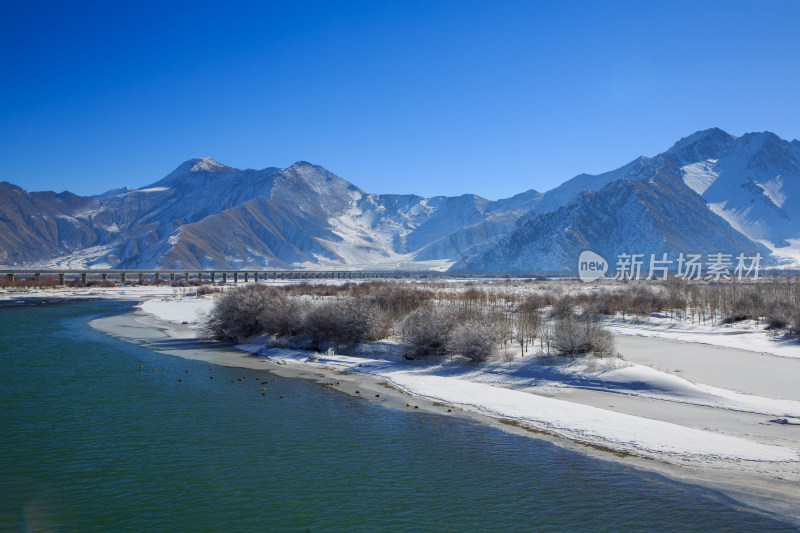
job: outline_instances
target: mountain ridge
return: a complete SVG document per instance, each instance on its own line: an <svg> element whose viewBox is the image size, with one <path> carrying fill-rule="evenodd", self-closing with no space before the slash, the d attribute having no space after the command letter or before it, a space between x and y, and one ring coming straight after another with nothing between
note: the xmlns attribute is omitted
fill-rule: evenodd
<svg viewBox="0 0 800 533"><path fill-rule="evenodd" d="M652 158L639 158L615 171L618 175L635 163L635 170L621 179L608 179L608 173L598 176L593 188L588 187L554 210L541 212L537 208L519 220L514 231L482 252L457 262L454 268L480 270L522 270L573 271L582 250L604 251L606 257L615 257L621 253L667 254L672 257L682 252L727 253L761 253L768 265L800 257L800 154L795 144L781 139L771 132L748 133L740 137L730 135L718 128L710 128L682 138L666 151ZM587 212L590 208L607 214L613 221L614 238L610 240L595 232L597 222ZM639 186L640 180L670 187L660 189L660 201L674 210L671 217L658 216L658 205L645 185ZM634 216L623 219L611 217L609 210L623 211L637 208L648 209L650 216L637 220ZM629 198L627 202L621 202L626 192L619 184L626 181L648 200ZM698 228L674 226L676 221L695 219ZM662 230L651 233L649 242L641 241L656 220ZM559 229L562 239L551 232L553 227ZM720 238L711 240L708 233ZM538 262L530 265L534 256Z"/></svg>
<svg viewBox="0 0 800 533"><path fill-rule="evenodd" d="M415 194L371 194L322 167L301 160L286 168L236 169L207 156L186 160L164 177L138 189L123 188L88 197L48 191L30 193L5 181L0 186L0 262L10 266L29 265L140 268L307 268L311 267L398 268L412 264L441 269L445 267L498 270L542 270L568 272L574 270L580 247L610 253L625 246L640 246L645 253L679 252L676 247L708 247L762 253L774 263L800 255L800 141L786 141L769 132L748 133L737 138L715 127L685 136L656 157L641 156L615 170L596 175L580 174L545 192L530 189L506 199L489 200L473 194L425 198ZM698 228L680 222L696 219ZM611 234L617 248L609 244Z"/></svg>

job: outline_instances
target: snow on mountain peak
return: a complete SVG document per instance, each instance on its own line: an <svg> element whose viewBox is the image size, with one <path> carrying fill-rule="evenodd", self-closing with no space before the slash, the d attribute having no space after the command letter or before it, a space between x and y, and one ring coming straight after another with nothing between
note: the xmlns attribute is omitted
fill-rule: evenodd
<svg viewBox="0 0 800 533"><path fill-rule="evenodd" d="M220 171L224 171L231 168L222 164L210 157L203 157L192 160L193 164L191 170L192 171L203 171L201 170L212 172Z"/></svg>
<svg viewBox="0 0 800 533"><path fill-rule="evenodd" d="M188 160L183 163L161 180L154 185L162 185L174 183L176 180L180 180L195 173L205 172L214 173L222 172L223 173L232 173L239 170L223 164L210 157L202 157Z"/></svg>
<svg viewBox="0 0 800 533"><path fill-rule="evenodd" d="M718 128L713 128L705 130L699 131L681 139L672 146L668 151L676 156L685 164L695 163L701 161L712 158L718 158L726 154L737 138Z"/></svg>
<svg viewBox="0 0 800 533"><path fill-rule="evenodd" d="M194 172L234 172L238 170L221 163L210 157L201 157L188 160L182 164L174 171L169 176L174 176L185 175Z"/></svg>

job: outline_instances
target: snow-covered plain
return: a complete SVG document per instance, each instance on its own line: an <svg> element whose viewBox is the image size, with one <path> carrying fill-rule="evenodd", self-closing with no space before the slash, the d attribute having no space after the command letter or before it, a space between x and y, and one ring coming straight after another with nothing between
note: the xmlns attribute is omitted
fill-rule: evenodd
<svg viewBox="0 0 800 533"><path fill-rule="evenodd" d="M640 336L733 348L784 357L800 358L800 343L783 340L778 337L772 337L760 327L749 321L721 326L695 324L683 322L677 323L664 316L652 315L644 321L637 321L614 319L606 322L606 327L618 335Z"/></svg>

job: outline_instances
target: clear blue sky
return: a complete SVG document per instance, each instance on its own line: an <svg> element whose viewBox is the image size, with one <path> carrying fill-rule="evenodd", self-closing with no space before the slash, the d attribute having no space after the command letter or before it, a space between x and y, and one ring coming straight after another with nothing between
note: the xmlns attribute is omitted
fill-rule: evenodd
<svg viewBox="0 0 800 533"><path fill-rule="evenodd" d="M654 155L695 130L717 126L735 135L767 129L789 140L800 136L800 1L735 2L534 2L403 1L329 2L49 2L0 0L0 178L31 190L65 190L88 195L123 186L140 187L158 180L187 159L207 155L236 168L286 167L299 159L322 165L369 192L455 195L471 191L494 200L529 189L546 190L581 172L596 173L614 169L640 155Z"/></svg>

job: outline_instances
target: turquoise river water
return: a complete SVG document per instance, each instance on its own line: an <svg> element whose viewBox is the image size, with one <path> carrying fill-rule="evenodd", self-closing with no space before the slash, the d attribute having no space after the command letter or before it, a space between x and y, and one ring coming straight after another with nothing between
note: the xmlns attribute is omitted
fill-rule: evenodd
<svg viewBox="0 0 800 533"><path fill-rule="evenodd" d="M130 311L129 304L110 301L0 307L0 406L0 531L672 531L795 531L795 526L745 508L712 492L592 458L535 439L509 434L462 418L390 409L301 380L270 379L264 396L254 376L238 381L247 371L180 359L107 337L91 329L86 322L99 316Z"/></svg>

